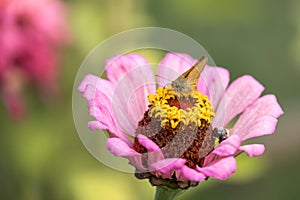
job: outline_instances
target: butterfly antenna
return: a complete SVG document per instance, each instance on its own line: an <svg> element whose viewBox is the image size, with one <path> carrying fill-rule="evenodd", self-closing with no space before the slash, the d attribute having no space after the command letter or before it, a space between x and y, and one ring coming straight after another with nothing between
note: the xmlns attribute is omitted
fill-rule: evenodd
<svg viewBox="0 0 300 200"><path fill-rule="evenodd" d="M155 76L163 79L171 82L173 81L165 77L161 76L157 74Z"/></svg>

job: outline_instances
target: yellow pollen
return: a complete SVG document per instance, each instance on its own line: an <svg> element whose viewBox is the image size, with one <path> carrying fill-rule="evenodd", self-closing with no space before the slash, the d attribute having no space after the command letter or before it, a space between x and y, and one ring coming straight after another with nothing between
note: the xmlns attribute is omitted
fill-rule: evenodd
<svg viewBox="0 0 300 200"><path fill-rule="evenodd" d="M208 97L200 92L196 91L192 91L185 95L175 94L175 92L169 84L166 88L158 88L155 95L150 93L148 96L148 100L150 104L149 116L161 120L161 126L163 127L168 124L174 129L177 127L181 121L184 125L192 124L193 123L200 127L211 122L211 117L215 117L215 113L213 111L214 108L210 104ZM179 103L184 103L185 100L188 104L192 99L194 103L190 106L184 109L179 108L175 106L168 103L173 100L178 100L179 97ZM204 120L206 124L202 124Z"/></svg>

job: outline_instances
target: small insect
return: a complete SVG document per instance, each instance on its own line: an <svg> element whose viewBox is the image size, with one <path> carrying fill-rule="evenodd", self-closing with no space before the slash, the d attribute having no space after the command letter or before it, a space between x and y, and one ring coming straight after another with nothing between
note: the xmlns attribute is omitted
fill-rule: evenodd
<svg viewBox="0 0 300 200"><path fill-rule="evenodd" d="M229 137L229 130L222 127L218 128L214 128L213 133L214 137L215 137L219 139L219 143L220 143L225 140Z"/></svg>
<svg viewBox="0 0 300 200"><path fill-rule="evenodd" d="M200 75L204 68L207 62L207 57L203 56L197 63L188 70L181 75L175 80L171 83L171 85L175 92L179 94L187 93L193 91L193 90L196 91L197 89L196 85L197 85Z"/></svg>
<svg viewBox="0 0 300 200"><path fill-rule="evenodd" d="M218 128L214 128L212 131L211 125L208 130L207 129L206 134L201 146L200 151L200 155L199 153L200 158L204 158L205 157L214 149L215 145L215 140L218 139L220 143L225 140L229 137L229 130L222 127Z"/></svg>

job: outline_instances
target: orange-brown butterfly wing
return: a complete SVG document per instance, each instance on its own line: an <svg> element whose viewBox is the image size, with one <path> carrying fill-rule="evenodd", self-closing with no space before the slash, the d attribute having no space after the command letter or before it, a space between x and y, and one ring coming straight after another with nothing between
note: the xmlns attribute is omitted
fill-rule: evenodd
<svg viewBox="0 0 300 200"><path fill-rule="evenodd" d="M203 56L195 65L181 75L180 77L187 79L187 82L192 86L194 90L196 90L196 86L198 82L200 75L204 68L207 62L207 57Z"/></svg>

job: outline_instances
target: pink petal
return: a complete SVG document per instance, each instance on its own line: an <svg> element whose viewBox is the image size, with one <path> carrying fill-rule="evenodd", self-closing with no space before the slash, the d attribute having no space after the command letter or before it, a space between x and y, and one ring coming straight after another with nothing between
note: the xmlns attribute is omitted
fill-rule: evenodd
<svg viewBox="0 0 300 200"><path fill-rule="evenodd" d="M177 179L180 181L187 181L187 180L200 182L201 181L205 179L207 177L202 173L200 172L190 168L190 167L184 165L182 168L181 167L177 174Z"/></svg>
<svg viewBox="0 0 300 200"><path fill-rule="evenodd" d="M215 108L216 109L221 99L224 94L229 82L229 78L230 78L228 70L220 67L206 66L201 74L201 76L197 85L198 90L204 94L208 96L211 103Z"/></svg>
<svg viewBox="0 0 300 200"><path fill-rule="evenodd" d="M153 164L151 166L155 169L161 171L163 173L168 173L176 169L178 169L184 166L186 161L185 159L175 158L166 158L168 159L161 160L155 163L151 163Z"/></svg>
<svg viewBox="0 0 300 200"><path fill-rule="evenodd" d="M134 81L129 77L124 77L116 87L114 93L115 95L113 96L112 103L113 117L116 121L120 127L121 127L132 135L134 136L138 123L143 117L144 113L148 109L148 104L147 97L149 93L155 93L154 88L155 88L154 82L150 83L145 83L145 78L136 74ZM154 90L151 91L144 89L151 86ZM134 84L136 84L137 88L134 88Z"/></svg>
<svg viewBox="0 0 300 200"><path fill-rule="evenodd" d="M109 129L109 130L113 130L116 128L117 128L114 121L108 108L103 105L97 103L97 100L91 100L88 102L89 110L89 115L93 116L95 119L110 128Z"/></svg>
<svg viewBox="0 0 300 200"><path fill-rule="evenodd" d="M103 130L107 130L109 129L109 125L108 127L107 125L102 123L98 121L90 121L88 122L88 126L91 130L95 131L93 130L99 130L97 129Z"/></svg>
<svg viewBox="0 0 300 200"><path fill-rule="evenodd" d="M150 166L149 170L150 169L152 171L151 167L152 163L155 163L163 159L164 159L163 153L162 153L160 148L152 141L147 137L143 135L138 135L138 140L141 145L145 147L148 151L146 154L148 159L148 166Z"/></svg>
<svg viewBox="0 0 300 200"><path fill-rule="evenodd" d="M206 176L207 176L223 180L227 179L230 175L236 171L236 161L234 157L230 156L230 157L221 158L213 163L211 163L207 166L203 167L204 168L197 167L197 171L201 172L202 173Z"/></svg>
<svg viewBox="0 0 300 200"><path fill-rule="evenodd" d="M146 148L149 152L154 151L160 151L160 148L158 147L156 143L155 143L147 137L143 135L139 134L137 137L140 144Z"/></svg>
<svg viewBox="0 0 300 200"><path fill-rule="evenodd" d="M156 169L152 167L152 164L155 163L164 159L164 157L161 151L159 149L158 151L154 151L146 153L147 157L147 161L149 170L151 171L155 171Z"/></svg>
<svg viewBox="0 0 300 200"><path fill-rule="evenodd" d="M136 168L140 171L143 172L148 172L149 170L143 166L142 159L142 155L138 155L134 156L128 157L129 162Z"/></svg>
<svg viewBox="0 0 300 200"><path fill-rule="evenodd" d="M220 143L211 153L212 154L218 155L221 156L229 156L234 155L239 148L242 141L242 140L239 136L235 135L232 135L227 139Z"/></svg>
<svg viewBox="0 0 300 200"><path fill-rule="evenodd" d="M251 137L267 134L274 132L275 127L277 123L277 120L273 118L278 118L279 116L283 114L283 112L281 108L277 102L276 97L273 95L265 95L257 100L250 106L245 110L236 123L233 128L233 134L237 134L241 136L242 137L246 137L243 139L247 139ZM260 126L256 125L257 129L257 131L255 135L249 135L248 137L249 132L249 128L255 125L254 121L257 121L255 123L259 123L262 129L261 131L258 130ZM268 115L271 117L260 118L267 124L264 124L256 119L264 115Z"/></svg>
<svg viewBox="0 0 300 200"><path fill-rule="evenodd" d="M128 146L129 145L120 139L118 138L108 138L106 142L107 149L113 154L116 156L126 157L130 157L139 155L141 154L135 151L135 150Z"/></svg>
<svg viewBox="0 0 300 200"><path fill-rule="evenodd" d="M88 100L89 110L89 114L95 118L99 123L91 122L87 125L93 130L100 129L105 130L109 130L111 136L115 136L121 138L129 144L131 143L129 139L124 132L123 134L121 130L117 125L112 117L112 107L111 102L112 84L107 81L103 79L100 79L92 75L87 75L82 82L78 88L83 93L83 97ZM102 92L106 92L105 94Z"/></svg>
<svg viewBox="0 0 300 200"><path fill-rule="evenodd" d="M95 117L97 120L111 129L115 127L115 123L113 119L112 118L111 98L112 92L112 87L111 83L106 80L98 78L92 75L87 75L81 83L77 89L83 93L83 97L88 100L89 110L89 114Z"/></svg>
<svg viewBox="0 0 300 200"><path fill-rule="evenodd" d="M112 104L111 100L108 95L102 92L97 89L92 85L88 85L83 93L83 97L88 100L88 103L92 106L101 107L105 107L111 114L112 112Z"/></svg>
<svg viewBox="0 0 300 200"><path fill-rule="evenodd" d="M119 68L125 67L124 71L121 70L121 73L113 74L111 75L115 80L114 85L110 82L106 80L98 78L92 75L87 75L78 87L79 91L83 92L83 96L88 100L95 99L94 103L100 107L100 105L105 106L110 113L116 127L125 130L133 136L138 122L142 118L143 114L147 108L148 103L147 100L147 94L155 92L155 84L153 74L151 69L143 60L141 56L135 55L128 55L126 56L121 56L120 60L110 64L114 67L108 69L108 73L113 73L109 69L116 70ZM139 64L143 64L143 66L139 66ZM100 117L99 121L101 121L101 115Z"/></svg>
<svg viewBox="0 0 300 200"><path fill-rule="evenodd" d="M274 133L275 131L276 125L278 120L272 116L266 115L265 115L256 119L250 124L238 132L233 129L233 132L241 137L243 137L243 141L244 140L251 138L265 135Z"/></svg>
<svg viewBox="0 0 300 200"><path fill-rule="evenodd" d="M163 87L170 83L187 70L197 62L198 61L187 54L179 53L167 53L166 55L160 63L158 69L157 73L158 75L158 83L159 87Z"/></svg>
<svg viewBox="0 0 300 200"><path fill-rule="evenodd" d="M252 144L248 145L245 145L240 147L239 150L246 152L248 155L249 156L260 156L264 153L265 147L264 145L260 144Z"/></svg>
<svg viewBox="0 0 300 200"><path fill-rule="evenodd" d="M89 121L88 123L88 127L92 130L94 131L99 129L102 130L108 130L109 137L116 137L127 143L130 146L134 145L133 144L132 142L126 134L120 130L112 126L109 126L99 121Z"/></svg>
<svg viewBox="0 0 300 200"><path fill-rule="evenodd" d="M135 68L143 67L144 66L148 66L149 64L146 59L142 56L137 54L129 54L127 55L118 55L107 60L105 64L106 73L108 78L112 83L116 84L122 77ZM151 76L151 74L148 75Z"/></svg>
<svg viewBox="0 0 300 200"><path fill-rule="evenodd" d="M216 117L212 123L214 127L222 127L227 124L237 115L243 111L252 103L258 98L264 89L262 85L251 76L246 75L237 79L232 83L230 85L226 91L224 96L220 102L216 111Z"/></svg>
<svg viewBox="0 0 300 200"><path fill-rule="evenodd" d="M83 96L88 100L89 114L95 118L98 122L93 121L88 123L89 128L92 130L100 129L103 130L109 130L110 137L116 137L120 138L128 144L133 144L128 137L121 129L116 123L112 116L112 108L110 96L103 93L105 88L107 92L111 91L111 86L109 82L103 79L100 79L92 75L88 75L80 85L78 89L83 92ZM99 86L104 86L103 88Z"/></svg>
<svg viewBox="0 0 300 200"><path fill-rule="evenodd" d="M112 111L113 117L118 125L128 132L132 135L134 135L138 122L142 119L143 115L147 108L148 104L147 97L149 93L155 93L155 83L153 73L150 67L147 62L141 62L142 57L135 55L127 55L114 58L114 62L110 61L107 66L107 74L110 79L114 84L114 88L112 100Z"/></svg>
<svg viewBox="0 0 300 200"><path fill-rule="evenodd" d="M85 97L88 100L93 99L95 96L96 90L102 91L106 96L111 97L113 89L113 85L108 81L97 77L93 75L89 74L88 76L87 74L78 87L78 90L83 93L86 89L88 85L93 86L93 90L92 87L91 87L89 92L85 92L87 93Z"/></svg>

